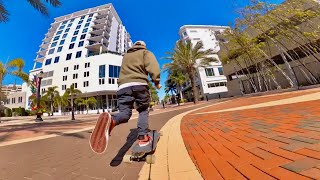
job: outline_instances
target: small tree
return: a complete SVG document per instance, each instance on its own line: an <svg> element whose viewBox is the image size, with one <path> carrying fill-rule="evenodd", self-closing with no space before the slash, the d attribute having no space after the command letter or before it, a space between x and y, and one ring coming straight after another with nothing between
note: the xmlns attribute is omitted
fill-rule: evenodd
<svg viewBox="0 0 320 180"><path fill-rule="evenodd" d="M65 95L72 100L70 100L72 112L72 116L71 120L75 120L74 113L74 101L75 97L82 93L80 90L76 89L75 88L73 83L69 88L66 89L66 91Z"/></svg>

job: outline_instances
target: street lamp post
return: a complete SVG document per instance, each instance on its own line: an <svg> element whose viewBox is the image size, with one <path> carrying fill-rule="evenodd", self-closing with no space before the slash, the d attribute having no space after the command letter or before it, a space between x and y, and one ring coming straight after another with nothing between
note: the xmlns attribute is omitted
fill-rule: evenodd
<svg viewBox="0 0 320 180"><path fill-rule="evenodd" d="M43 71L39 71L41 72L38 74L37 73L38 82L37 86L38 84L37 91L37 110L40 106L40 102L41 94L40 95L41 87L41 81L43 77ZM38 122L42 122L43 120L41 116L41 115L42 114L37 112L37 116L35 121Z"/></svg>

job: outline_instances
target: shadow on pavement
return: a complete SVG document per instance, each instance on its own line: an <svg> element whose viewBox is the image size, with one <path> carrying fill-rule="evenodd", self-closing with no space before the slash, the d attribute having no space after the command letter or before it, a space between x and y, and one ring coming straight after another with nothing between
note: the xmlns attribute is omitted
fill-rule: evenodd
<svg viewBox="0 0 320 180"><path fill-rule="evenodd" d="M4 142L5 141L12 136L10 133L7 133L7 134L0 136L0 142Z"/></svg>
<svg viewBox="0 0 320 180"><path fill-rule="evenodd" d="M127 135L127 140L126 142L121 148L118 152L117 154L110 163L110 166L115 167L120 165L122 161L124 156L131 147L135 142L137 138L138 134L137 129L130 129L130 132L128 136Z"/></svg>

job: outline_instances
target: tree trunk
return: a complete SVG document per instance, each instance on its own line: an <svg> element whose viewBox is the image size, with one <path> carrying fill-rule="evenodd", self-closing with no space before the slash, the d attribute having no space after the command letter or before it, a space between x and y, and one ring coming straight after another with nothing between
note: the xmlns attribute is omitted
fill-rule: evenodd
<svg viewBox="0 0 320 180"><path fill-rule="evenodd" d="M198 91L196 86L195 77L194 71L196 70L192 69L191 69L189 73L189 77L191 81L192 91L193 92L194 104L198 103Z"/></svg>

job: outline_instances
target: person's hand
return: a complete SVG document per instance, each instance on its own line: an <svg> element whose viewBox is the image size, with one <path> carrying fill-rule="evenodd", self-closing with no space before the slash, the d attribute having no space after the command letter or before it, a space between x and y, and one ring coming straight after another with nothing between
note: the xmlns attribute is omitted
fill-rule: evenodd
<svg viewBox="0 0 320 180"><path fill-rule="evenodd" d="M160 90L162 86L161 86L160 82L159 84L155 84L155 87L159 90Z"/></svg>

